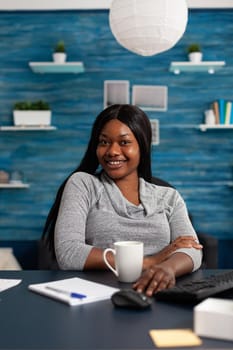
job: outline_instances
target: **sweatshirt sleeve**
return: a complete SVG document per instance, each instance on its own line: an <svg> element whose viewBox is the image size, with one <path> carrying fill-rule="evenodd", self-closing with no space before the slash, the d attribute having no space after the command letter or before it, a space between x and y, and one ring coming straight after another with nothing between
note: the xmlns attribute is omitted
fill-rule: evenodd
<svg viewBox="0 0 233 350"><path fill-rule="evenodd" d="M172 241L178 237L184 235L189 235L195 237L198 242L198 237L189 218L189 217L186 205L184 201L177 191L177 196L173 210L169 220L170 220L171 236ZM202 258L202 251L194 248L180 248L175 251L180 252L187 254L192 259L194 267L193 266L193 271L197 270L201 266Z"/></svg>
<svg viewBox="0 0 233 350"><path fill-rule="evenodd" d="M64 270L83 270L85 262L92 248L92 246L85 243L85 234L86 220L90 206L91 197L91 192L93 193L93 188L88 174L76 173L70 177L63 192L55 228L55 237L54 241L55 247L55 251L59 267Z"/></svg>

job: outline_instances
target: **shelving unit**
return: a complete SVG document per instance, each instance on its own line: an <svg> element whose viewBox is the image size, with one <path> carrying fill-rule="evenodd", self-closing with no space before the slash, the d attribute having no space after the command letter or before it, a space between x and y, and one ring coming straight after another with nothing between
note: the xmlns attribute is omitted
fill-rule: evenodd
<svg viewBox="0 0 233 350"><path fill-rule="evenodd" d="M0 189L18 189L29 188L30 186L30 185L26 183L22 183L18 182L20 183L4 183L0 184Z"/></svg>
<svg viewBox="0 0 233 350"><path fill-rule="evenodd" d="M29 65L31 69L34 73L74 73L76 74L85 72L83 62L67 62L60 64L59 64L52 62L29 62Z"/></svg>
<svg viewBox="0 0 233 350"><path fill-rule="evenodd" d="M58 129L54 126L0 126L0 131L50 131Z"/></svg>
<svg viewBox="0 0 233 350"><path fill-rule="evenodd" d="M213 74L225 66L225 61L202 61L198 63L188 62L171 62L170 66L169 71L174 73L175 74L179 74L182 72L208 72L209 74Z"/></svg>
<svg viewBox="0 0 233 350"><path fill-rule="evenodd" d="M201 124L198 126L198 130L199 129L204 132L208 130L209 129L221 130L226 129L233 129L233 124L225 125L213 125Z"/></svg>
<svg viewBox="0 0 233 350"><path fill-rule="evenodd" d="M133 85L132 90L132 104L137 106L145 111L166 111L167 109L167 86L163 86L143 85Z"/></svg>

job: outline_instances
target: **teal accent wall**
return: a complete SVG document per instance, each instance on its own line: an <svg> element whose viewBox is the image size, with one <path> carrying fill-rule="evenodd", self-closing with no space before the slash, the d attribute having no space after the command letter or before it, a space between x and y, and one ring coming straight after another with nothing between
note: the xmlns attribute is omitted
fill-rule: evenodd
<svg viewBox="0 0 233 350"><path fill-rule="evenodd" d="M137 56L118 45L109 28L107 11L9 12L0 12L0 126L13 125L12 108L13 103L20 100L30 100L45 99L52 107L52 124L58 128L54 131L14 132L0 131L0 169L10 172L18 169L24 173L25 181L31 184L30 189L0 189L0 241L37 240L41 235L46 216L55 196L57 188L64 179L78 164L86 147L92 123L103 107L103 88L104 80L129 80L131 85L168 85L168 112L147 112L149 117L160 121L160 144L153 147L152 159L154 175L171 182L182 194L192 214L194 225L197 231L205 232L223 240L233 239L233 188L228 185L233 179L233 130L225 130L202 132L195 127L204 121L204 110L209 108L212 101L221 98L233 100L233 10L190 10L187 31L176 46L166 52L150 57ZM29 61L51 61L53 48L60 38L66 42L68 61L83 61L86 73L78 74L34 74L28 66ZM203 48L204 60L226 61L226 67L215 74L201 73L183 73L176 75L169 72L170 61L187 61L186 47L193 42L199 42Z"/></svg>

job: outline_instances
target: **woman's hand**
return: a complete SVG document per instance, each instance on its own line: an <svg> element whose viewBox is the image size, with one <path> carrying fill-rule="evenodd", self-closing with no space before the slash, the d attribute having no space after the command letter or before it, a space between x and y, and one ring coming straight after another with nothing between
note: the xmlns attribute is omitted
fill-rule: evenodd
<svg viewBox="0 0 233 350"><path fill-rule="evenodd" d="M195 237L191 236L179 236L170 244L173 249L175 250L181 248L191 248L202 249L203 247L198 241Z"/></svg>
<svg viewBox="0 0 233 350"><path fill-rule="evenodd" d="M143 265L143 270L144 270L155 264L159 264L169 258L177 249L182 248L194 248L199 250L203 248L203 246L199 243L195 237L186 235L188 236L180 236L178 237L167 246L159 252L151 256L148 256L144 258Z"/></svg>
<svg viewBox="0 0 233 350"><path fill-rule="evenodd" d="M174 286L176 281L176 277L192 272L193 268L193 262L191 258L186 254L182 252L176 252L177 249L185 246L190 248L194 247L198 249L202 249L202 246L190 237L188 239L180 237L166 247L159 253L152 257L151 256L151 260L154 257L154 264L152 264L144 270L143 274L133 286L133 288L139 292L144 292L146 295L151 296L155 293L163 289L169 288ZM155 258L159 256L160 261L161 262L157 262Z"/></svg>
<svg viewBox="0 0 233 350"><path fill-rule="evenodd" d="M133 286L133 288L137 291L141 293L144 292L148 296L152 296L154 293L159 291L163 289L169 288L174 286L176 281L175 278L175 274L172 268L163 266L161 265L156 265L152 266L148 269L144 271L142 275L139 279Z"/></svg>

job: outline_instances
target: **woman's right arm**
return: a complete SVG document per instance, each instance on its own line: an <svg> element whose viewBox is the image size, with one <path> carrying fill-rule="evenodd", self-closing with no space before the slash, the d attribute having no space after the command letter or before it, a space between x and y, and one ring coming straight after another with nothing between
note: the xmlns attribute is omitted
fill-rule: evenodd
<svg viewBox="0 0 233 350"><path fill-rule="evenodd" d="M54 239L55 251L59 267L65 270L83 270L87 258L93 248L91 245L86 244L85 240L86 224L87 217L91 203L91 193L93 193L91 186L93 187L91 183L90 175L81 173L77 173L72 175L66 184L62 197L55 228L55 235Z"/></svg>
<svg viewBox="0 0 233 350"><path fill-rule="evenodd" d="M147 269L153 265L157 265L166 260L179 248L191 248L202 249L202 245L197 242L194 237L190 236L181 236L177 238L171 243L167 246L158 253L152 256L144 257L143 266L143 270ZM85 270L92 269L106 269L106 265L103 259L103 250L98 248L93 247L90 252L85 263L84 268ZM114 267L114 259L113 254L109 253L107 257L110 264Z"/></svg>
<svg viewBox="0 0 233 350"><path fill-rule="evenodd" d="M93 247L90 252L87 258L84 266L84 270L93 269L107 269L107 267L103 259L103 250L99 248ZM109 263L114 267L114 259L113 254L112 254L107 253L107 258Z"/></svg>

